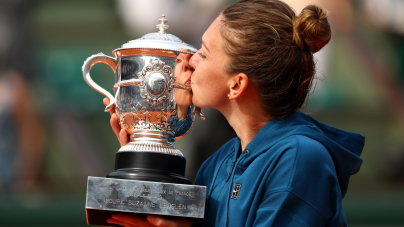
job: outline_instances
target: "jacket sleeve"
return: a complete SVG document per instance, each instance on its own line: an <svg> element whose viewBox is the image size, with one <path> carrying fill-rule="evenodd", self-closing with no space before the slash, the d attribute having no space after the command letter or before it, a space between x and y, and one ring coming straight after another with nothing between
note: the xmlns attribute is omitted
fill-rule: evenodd
<svg viewBox="0 0 404 227"><path fill-rule="evenodd" d="M281 191L272 193L264 198L258 209L256 213L256 218L253 226L260 227L276 226L277 227L293 227L297 226L308 227L321 227L325 226L324 221L314 208L303 200L293 193L288 191Z"/></svg>

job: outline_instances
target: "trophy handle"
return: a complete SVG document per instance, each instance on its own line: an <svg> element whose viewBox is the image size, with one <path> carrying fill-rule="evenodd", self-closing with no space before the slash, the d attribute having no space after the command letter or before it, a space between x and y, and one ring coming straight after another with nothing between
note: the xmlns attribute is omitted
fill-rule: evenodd
<svg viewBox="0 0 404 227"><path fill-rule="evenodd" d="M115 74L116 72L117 64L117 60L116 59L106 55L102 54L104 53L99 53L89 57L84 63L82 67L83 77L87 84L95 90L109 98L110 102L105 108L105 112L108 112L115 104L115 98L106 90L97 84L93 81L90 75L90 71L93 66L99 63L103 63L106 64L111 67Z"/></svg>
<svg viewBox="0 0 404 227"><path fill-rule="evenodd" d="M186 85L173 82L172 85L173 88L176 88L190 91L192 90L190 85Z"/></svg>

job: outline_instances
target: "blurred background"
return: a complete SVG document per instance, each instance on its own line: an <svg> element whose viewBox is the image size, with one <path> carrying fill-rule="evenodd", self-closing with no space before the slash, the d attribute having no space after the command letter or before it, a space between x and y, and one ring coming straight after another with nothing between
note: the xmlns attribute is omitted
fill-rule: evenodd
<svg viewBox="0 0 404 227"><path fill-rule="evenodd" d="M90 88L83 80L81 66L88 56L101 52L110 56L112 51L128 41L156 31L155 26L163 13L168 20L169 32L200 49L200 38L209 25L224 7L233 0L155 0L141 1L119 0L59 0L0 0L0 226L86 226L85 203L87 176L103 176L113 170L115 152L119 149L119 144L109 125L109 114L103 112L102 95ZM404 226L404 13L404 1L398 0L286 0L298 12L307 4L315 3L328 9L333 30L332 41L316 55L318 71L316 87L305 106L305 110L318 119L330 125L366 136L366 142L362 157L364 161L361 171L352 177L349 190L342 203L350 226ZM197 119L191 132L175 143L187 158L187 178L193 181L198 167L207 157L229 139L235 136L223 117L214 110L205 110L206 122ZM90 73L97 83L111 92L114 81L113 71L107 66L99 63Z"/></svg>

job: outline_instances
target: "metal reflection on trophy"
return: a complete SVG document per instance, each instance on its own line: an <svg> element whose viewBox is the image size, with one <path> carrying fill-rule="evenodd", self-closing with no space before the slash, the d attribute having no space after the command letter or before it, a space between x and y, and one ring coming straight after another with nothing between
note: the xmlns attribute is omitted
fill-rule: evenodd
<svg viewBox="0 0 404 227"><path fill-rule="evenodd" d="M167 21L163 15L157 27L159 31L128 42L112 52L115 57L110 57L101 53L91 56L85 61L82 69L84 78L89 86L109 98L110 102L106 107L105 112L114 107L121 127L131 136L129 144L122 146L115 155L115 170L104 177L89 177L88 181L86 209L88 225L108 225L106 218L113 212L125 212L179 216L184 217L203 218L206 187L191 185L190 181L184 177L185 173L185 158L180 150L174 147L175 139L184 136L191 128L196 114L204 118L199 108L192 108L191 103L178 103L183 92L191 92L189 86L179 82L180 70L176 70L176 60L182 55L189 58L197 49L185 43L176 36L166 33L168 28ZM91 68L97 63L103 63L109 65L115 73L114 96L94 82L90 75Z"/></svg>

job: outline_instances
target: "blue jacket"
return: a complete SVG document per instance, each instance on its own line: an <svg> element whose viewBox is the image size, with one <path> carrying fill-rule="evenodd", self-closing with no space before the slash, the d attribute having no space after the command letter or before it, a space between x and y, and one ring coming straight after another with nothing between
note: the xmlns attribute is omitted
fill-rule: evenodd
<svg viewBox="0 0 404 227"><path fill-rule="evenodd" d="M296 226L304 226L317 227L330 226L334 227L347 225L341 202L347 190L350 176L358 172L363 160L359 157L364 145L364 137L358 134L344 131L328 126L301 112L296 112L285 118L268 122L240 154L240 138L234 138L228 142L204 162L198 173L195 184L207 186L207 198L204 225L209 227L262 226L277 226L281 227Z"/></svg>

